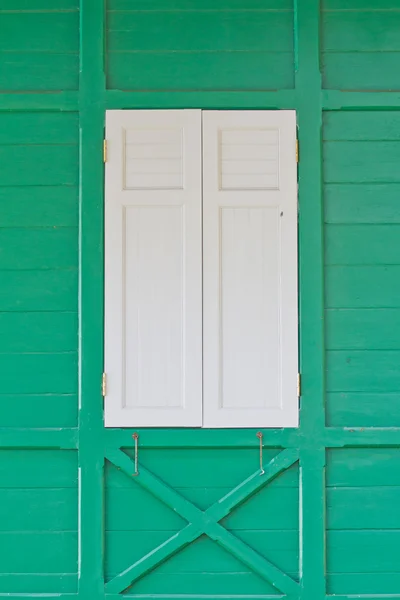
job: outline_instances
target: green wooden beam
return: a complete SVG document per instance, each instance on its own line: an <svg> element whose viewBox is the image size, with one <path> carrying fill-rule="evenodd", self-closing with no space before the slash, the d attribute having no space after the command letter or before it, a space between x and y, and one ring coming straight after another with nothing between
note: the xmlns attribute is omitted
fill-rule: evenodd
<svg viewBox="0 0 400 600"><path fill-rule="evenodd" d="M104 3L96 0L81 0L80 11L80 77L79 98L80 120L80 215L79 252L80 270L79 293L79 339L80 361L79 384L79 466L80 470L79 535L79 597L92 600L101 600L104 596L104 574L103 570L104 556L104 501L103 406L101 394L101 375L103 368L103 172L102 149L104 122L104 108L103 104L105 81L103 69L104 59Z"/></svg>
<svg viewBox="0 0 400 600"><path fill-rule="evenodd" d="M73 92L59 91L61 92L19 93L15 92L11 93L0 93L0 111L77 111L79 107L79 96L78 92Z"/></svg>
<svg viewBox="0 0 400 600"><path fill-rule="evenodd" d="M319 65L320 15L320 0L295 0L295 49L297 108L300 159L299 166L299 240L300 340L300 368L302 376L302 390L300 417L301 444L300 449L300 487L301 491L300 508L300 571L303 600L319 600L326 595L325 566L325 478L324 474L325 454L323 435L325 426L324 335L324 261L321 130L322 115L321 94L321 77Z"/></svg>
<svg viewBox="0 0 400 600"><path fill-rule="evenodd" d="M40 429L6 428L0 428L0 448L23 448L74 449L78 448L78 429L74 428Z"/></svg>
<svg viewBox="0 0 400 600"><path fill-rule="evenodd" d="M289 109L295 107L295 90L257 91L244 92L236 91L187 91L127 92L116 90L108 90L105 97L106 109L139 109L143 108L164 109L198 108L209 109Z"/></svg>
<svg viewBox="0 0 400 600"><path fill-rule="evenodd" d="M400 92L349 92L333 90L322 90L322 108L325 110L386 110L400 110Z"/></svg>

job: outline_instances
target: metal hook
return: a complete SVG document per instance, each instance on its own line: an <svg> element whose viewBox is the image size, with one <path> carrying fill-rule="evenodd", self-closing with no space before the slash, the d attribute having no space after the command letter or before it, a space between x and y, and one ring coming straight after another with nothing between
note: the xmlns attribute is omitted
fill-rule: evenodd
<svg viewBox="0 0 400 600"><path fill-rule="evenodd" d="M257 432L256 436L259 438L260 442L259 450L260 468L260 476L261 476L266 473L265 472L263 466L263 436L262 432Z"/></svg>
<svg viewBox="0 0 400 600"><path fill-rule="evenodd" d="M135 449L134 464L135 462L135 472L131 475L133 476L137 476L139 475L138 464L138 442L139 434L135 432L132 436L134 441Z"/></svg>

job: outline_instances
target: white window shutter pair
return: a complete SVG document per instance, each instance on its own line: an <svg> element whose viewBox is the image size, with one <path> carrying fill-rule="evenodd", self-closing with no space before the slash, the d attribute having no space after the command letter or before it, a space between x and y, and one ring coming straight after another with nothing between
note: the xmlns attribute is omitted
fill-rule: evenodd
<svg viewBox="0 0 400 600"><path fill-rule="evenodd" d="M155 111L108 111L106 122L107 151L105 198L105 370L107 374L107 394L105 402L105 426L110 427L286 427L298 426L297 377L297 185L295 148L296 128L294 111Z"/></svg>

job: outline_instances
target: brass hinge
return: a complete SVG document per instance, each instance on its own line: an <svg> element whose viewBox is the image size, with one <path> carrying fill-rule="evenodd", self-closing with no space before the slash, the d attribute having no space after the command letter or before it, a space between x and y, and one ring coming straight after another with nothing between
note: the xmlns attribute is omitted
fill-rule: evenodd
<svg viewBox="0 0 400 600"><path fill-rule="evenodd" d="M301 395L301 375L299 372L297 375L297 395L300 399Z"/></svg>
<svg viewBox="0 0 400 600"><path fill-rule="evenodd" d="M296 141L296 163L299 163L299 142L297 138Z"/></svg>
<svg viewBox="0 0 400 600"><path fill-rule="evenodd" d="M103 144L103 162L106 163L107 161L107 141L108 140L104 139Z"/></svg>
<svg viewBox="0 0 400 600"><path fill-rule="evenodd" d="M101 390L103 398L104 397L106 396L107 392L107 385L106 374L105 371L102 375Z"/></svg>

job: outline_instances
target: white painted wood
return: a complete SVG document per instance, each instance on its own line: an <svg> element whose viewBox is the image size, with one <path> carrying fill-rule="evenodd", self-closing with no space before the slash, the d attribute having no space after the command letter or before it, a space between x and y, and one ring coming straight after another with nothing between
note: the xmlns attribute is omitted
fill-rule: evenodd
<svg viewBox="0 0 400 600"><path fill-rule="evenodd" d="M204 408L203 423L205 427L298 427L297 371L298 363L297 274L297 173L295 152L296 122L295 111L205 111L203 115L203 379Z"/></svg>
<svg viewBox="0 0 400 600"><path fill-rule="evenodd" d="M107 375L107 395L105 401L105 426L112 427L202 426L202 351L201 256L201 112L194 110L175 111L108 111L106 117L106 135L108 142L108 158L105 169L105 368Z"/></svg>

